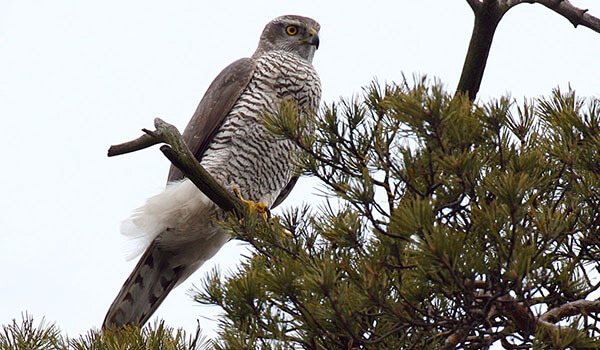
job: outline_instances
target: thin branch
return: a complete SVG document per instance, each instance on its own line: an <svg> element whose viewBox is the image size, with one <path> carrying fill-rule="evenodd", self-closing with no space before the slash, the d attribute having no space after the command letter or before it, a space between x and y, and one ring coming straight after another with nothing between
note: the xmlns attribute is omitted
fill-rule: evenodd
<svg viewBox="0 0 600 350"><path fill-rule="evenodd" d="M108 153L109 157L120 155L136 151L147 148L156 144L160 143L160 141L153 137L147 134L145 134L134 140L120 144L110 146Z"/></svg>
<svg viewBox="0 0 600 350"><path fill-rule="evenodd" d="M529 4L538 3L547 7L557 13L569 20L573 25L575 27L581 25L590 29L600 34L600 19L589 14L587 9L581 9L573 5L567 0L525 0L521 2L531 3Z"/></svg>
<svg viewBox="0 0 600 350"><path fill-rule="evenodd" d="M239 217L243 217L245 207L242 201L221 185L205 170L191 152L183 140L177 128L170 124L165 122L157 117L154 122L156 129L154 131L143 129L146 134L132 141L109 147L108 156L114 156L129 153L143 149L159 143L166 143L160 149L166 157L212 201L223 210L232 212Z"/></svg>
<svg viewBox="0 0 600 350"><path fill-rule="evenodd" d="M243 205L239 199L233 195L218 183L200 164L195 158L190 159L188 154L182 154L181 150L176 150L164 144L160 149L167 158L189 179L212 201L225 211L231 211L241 218Z"/></svg>
<svg viewBox="0 0 600 350"><path fill-rule="evenodd" d="M554 323L558 322L562 319L573 316L581 314L600 313L600 300L593 301L591 300L579 300L571 302L556 307L546 312L540 316L538 320L544 322Z"/></svg>
<svg viewBox="0 0 600 350"><path fill-rule="evenodd" d="M497 299L499 311L513 320L518 329L524 333L529 334L535 333L536 320L529 307L519 302L509 295L505 295Z"/></svg>
<svg viewBox="0 0 600 350"><path fill-rule="evenodd" d="M560 332L561 327L554 324L561 320L568 317L593 313L600 313L600 300L593 301L589 300L579 300L558 306L548 311L536 319L533 316L530 309L510 296L507 295L497 299L501 304L502 313L508 316L512 319L519 330L528 334L533 334L539 326L553 333Z"/></svg>
<svg viewBox="0 0 600 350"><path fill-rule="evenodd" d="M455 349L460 342L465 339L469 332L469 329L465 326L463 326L455 331L447 337L444 343L440 349L441 350L448 350Z"/></svg>
<svg viewBox="0 0 600 350"><path fill-rule="evenodd" d="M531 349L532 347L530 344L526 343L518 345L510 343L506 338L507 337L504 337L500 339L502 345L504 349L514 350L525 349Z"/></svg>

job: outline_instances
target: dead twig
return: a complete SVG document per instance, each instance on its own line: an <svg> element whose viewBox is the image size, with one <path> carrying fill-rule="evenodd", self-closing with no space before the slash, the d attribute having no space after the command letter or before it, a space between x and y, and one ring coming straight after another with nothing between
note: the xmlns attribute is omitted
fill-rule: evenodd
<svg viewBox="0 0 600 350"><path fill-rule="evenodd" d="M549 8L550 9L564 17L572 23L574 27L581 25L590 29L600 34L600 19L588 13L588 9L581 9L573 5L567 0L524 0L522 1L518 1L519 3L523 2L532 4L537 3Z"/></svg>
<svg viewBox="0 0 600 350"><path fill-rule="evenodd" d="M549 323L553 324L565 318L582 314L596 313L600 313L600 300L577 300L556 307L546 312L539 317L537 321Z"/></svg>
<svg viewBox="0 0 600 350"><path fill-rule="evenodd" d="M124 154L140 150L156 144L165 143L160 149L173 165L180 169L186 177L192 181L207 197L223 210L234 213L239 218L243 217L245 205L242 201L218 183L202 166L191 152L183 140L177 128L170 124L165 122L159 118L155 118L154 123L156 130L142 129L145 134L134 140L125 143L114 145L109 148L108 155L113 156Z"/></svg>

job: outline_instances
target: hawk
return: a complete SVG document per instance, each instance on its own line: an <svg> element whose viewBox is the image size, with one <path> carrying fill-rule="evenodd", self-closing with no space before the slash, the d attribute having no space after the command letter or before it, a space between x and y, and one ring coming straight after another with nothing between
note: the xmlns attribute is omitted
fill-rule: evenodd
<svg viewBox="0 0 600 350"><path fill-rule="evenodd" d="M183 138L192 152L211 175L226 188L236 189L243 198L274 208L284 200L296 182L293 160L297 150L291 141L275 136L264 127L262 121L265 113L277 113L283 101L291 100L297 104L300 115L316 111L320 101L321 90L319 78L311 63L319 44L319 24L311 18L292 15L285 15L274 19L266 25L260 37L258 46L252 57L239 59L225 68L212 82L183 133ZM151 198L128 219L123 223L122 230L124 234L142 238L147 242L145 251L110 307L103 323L103 328L118 328L127 324L144 325L171 290L185 280L206 261L212 257L231 238L226 230L217 225L215 218L223 215L222 211L176 168L171 165L167 186L163 192Z"/></svg>

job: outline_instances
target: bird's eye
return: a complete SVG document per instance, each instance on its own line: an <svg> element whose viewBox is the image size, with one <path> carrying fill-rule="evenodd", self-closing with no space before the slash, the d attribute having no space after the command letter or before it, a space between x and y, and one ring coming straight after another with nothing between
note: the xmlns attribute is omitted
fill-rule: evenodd
<svg viewBox="0 0 600 350"><path fill-rule="evenodd" d="M293 36L297 34L298 32L298 27L293 25L290 25L286 27L286 33L291 36Z"/></svg>

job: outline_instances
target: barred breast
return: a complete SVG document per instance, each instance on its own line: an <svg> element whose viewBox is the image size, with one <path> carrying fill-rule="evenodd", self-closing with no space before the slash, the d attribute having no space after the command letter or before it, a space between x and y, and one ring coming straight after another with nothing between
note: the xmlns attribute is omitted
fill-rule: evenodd
<svg viewBox="0 0 600 350"><path fill-rule="evenodd" d="M270 206L290 180L294 172L293 159L297 151L292 142L277 137L264 128L262 120L265 113L276 113L284 99L291 99L297 103L301 114L309 113L318 109L321 91L320 81L311 63L295 54L284 51L271 51L257 58L255 72L248 85L215 135L201 161L208 171L222 184L229 187L237 185L245 198L263 202Z"/></svg>

